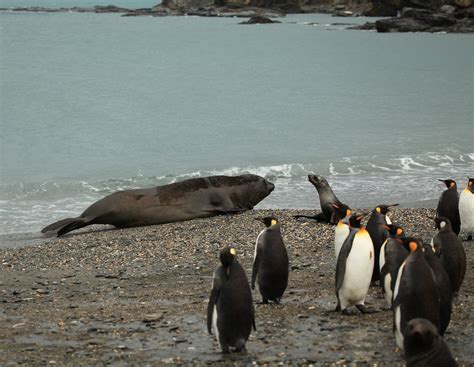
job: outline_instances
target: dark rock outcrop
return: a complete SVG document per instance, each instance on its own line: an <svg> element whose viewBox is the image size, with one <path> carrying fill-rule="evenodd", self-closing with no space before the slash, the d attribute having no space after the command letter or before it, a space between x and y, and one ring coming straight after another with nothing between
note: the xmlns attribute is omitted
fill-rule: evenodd
<svg viewBox="0 0 474 367"><path fill-rule="evenodd" d="M252 17L246 21L241 22L238 24L267 24L276 23L280 23L282 22L272 20L272 19L262 16L254 16Z"/></svg>
<svg viewBox="0 0 474 367"><path fill-rule="evenodd" d="M436 12L424 9L404 8L401 13L401 17L382 19L375 21L375 29L379 32L385 33L388 32L433 32L464 33L474 33L474 18L465 16L472 13L455 13L450 14L448 13ZM372 23L357 27L357 29L370 29Z"/></svg>

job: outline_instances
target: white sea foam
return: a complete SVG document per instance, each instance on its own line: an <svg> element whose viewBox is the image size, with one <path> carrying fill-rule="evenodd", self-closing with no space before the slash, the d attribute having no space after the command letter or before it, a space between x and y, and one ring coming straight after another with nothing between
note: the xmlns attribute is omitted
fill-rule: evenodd
<svg viewBox="0 0 474 367"><path fill-rule="evenodd" d="M38 231L44 226L56 220L79 215L91 204L106 195L118 190L124 189L149 187L171 183L191 178L212 175L236 175L248 173L260 175L275 183L275 190L271 195L259 204L256 208L319 208L319 201L313 186L307 182L307 174L320 174L326 177L340 199L354 207L368 207L384 202L411 202L437 198L443 189L438 184L437 178L451 178L462 181L468 176L472 175L474 154L438 153L432 152L415 156L393 157L347 157L309 164L290 163L262 166L233 167L211 170L200 170L170 175L145 176L141 173L134 177L112 178L101 180L71 180L33 183L23 182L16 184L0 184L0 233L10 233ZM361 188L354 191L354 187Z"/></svg>

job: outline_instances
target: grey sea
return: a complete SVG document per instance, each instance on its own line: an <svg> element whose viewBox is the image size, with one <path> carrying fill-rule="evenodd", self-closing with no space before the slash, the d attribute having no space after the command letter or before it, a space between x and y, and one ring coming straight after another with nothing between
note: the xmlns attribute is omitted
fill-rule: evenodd
<svg viewBox="0 0 474 367"><path fill-rule="evenodd" d="M281 24L241 26L239 18L163 17L122 17L118 14L32 13L5 11L0 12L0 81L1 85L0 136L0 234L37 232L45 225L64 217L77 216L93 202L115 190L153 186L204 175L254 173L264 176L276 184L276 190L257 207L262 208L319 208L318 196L306 176L312 172L326 177L341 200L354 207L368 207L381 203L409 203L437 198L444 188L437 178L455 178L464 187L469 175L474 176L474 109L474 43L471 35L439 34L379 34L374 32L349 30L347 24L364 24L366 18L338 18L318 14L286 16ZM34 1L33 6L90 6L102 2ZM128 7L151 6L154 2L115 1L116 5ZM0 6L33 5L25 2L1 0Z"/></svg>

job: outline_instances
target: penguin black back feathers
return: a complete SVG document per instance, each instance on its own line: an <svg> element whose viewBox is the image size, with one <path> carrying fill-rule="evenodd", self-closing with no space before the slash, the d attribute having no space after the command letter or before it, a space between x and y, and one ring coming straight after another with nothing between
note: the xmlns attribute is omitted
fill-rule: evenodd
<svg viewBox="0 0 474 367"><path fill-rule="evenodd" d="M374 208L369 219L367 223L367 230L369 233L373 243L375 260L374 269L372 277L372 282L380 280L380 270L379 263L380 253L382 245L387 238L388 237L388 233L385 226L392 224L390 220L387 215L388 211L393 207L397 206L398 204L387 205L381 204Z"/></svg>
<svg viewBox="0 0 474 367"><path fill-rule="evenodd" d="M447 189L441 193L438 203L436 213L436 217L445 217L449 219L451 223L452 229L456 235L459 235L461 222L460 220L459 207L459 195L457 190L457 186L455 181L451 179L445 179L447 180L438 179L446 185Z"/></svg>
<svg viewBox="0 0 474 367"><path fill-rule="evenodd" d="M262 302L266 304L270 300L278 304L282 296L287 287L289 271L289 264L288 255L283 240L278 220L274 217L266 217L260 220L267 226L258 236L256 241L253 265L252 270L252 289L254 289L257 281L260 293L262 296Z"/></svg>
<svg viewBox="0 0 474 367"><path fill-rule="evenodd" d="M439 330L440 320L440 298L434 275L424 256L424 249L420 240L412 239L409 243L411 253L399 268L393 294L394 327L395 335L398 347L403 350L405 329L408 323L411 319L421 317L430 320Z"/></svg>
<svg viewBox="0 0 474 367"><path fill-rule="evenodd" d="M456 295L459 291L465 276L466 268L466 254L463 246L457 235L452 231L450 220L445 217L439 217L435 219L436 228L440 229L433 239L433 244L434 250L441 261L450 279L453 291Z"/></svg>
<svg viewBox="0 0 474 367"><path fill-rule="evenodd" d="M223 353L229 353L231 347L240 352L244 350L246 342L250 334L252 326L255 330L255 323L254 310L251 292L247 277L244 270L236 258L236 250L232 247L225 247L220 254L221 265L214 273L212 288L207 310L207 330L211 334L213 328Z"/></svg>

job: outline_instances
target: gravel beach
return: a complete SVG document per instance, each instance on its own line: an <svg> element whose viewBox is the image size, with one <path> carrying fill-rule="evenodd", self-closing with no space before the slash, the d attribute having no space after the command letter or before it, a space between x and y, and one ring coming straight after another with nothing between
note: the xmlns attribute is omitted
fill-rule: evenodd
<svg viewBox="0 0 474 367"><path fill-rule="evenodd" d="M373 314L344 316L334 312L336 301L334 286L335 264L333 245L334 227L309 220L293 219L294 214L315 214L309 210L254 210L242 214L161 225L118 230L102 226L89 227L82 231L59 238L48 239L39 245L0 250L0 365L95 365L228 364L314 364L318 365L371 364L402 365L402 353L397 349L392 330L392 313L387 307L379 287L370 288L366 303L380 312ZM213 336L206 334L206 310L213 272L219 264L219 250L226 245L235 244L238 258L250 278L255 238L264 226L253 218L274 214L281 221L283 237L289 254L291 271L288 288L280 305L255 304L257 331L252 333L247 344L247 353L222 355ZM451 322L444 338L460 365L474 365L474 290L473 286L474 243L464 241L468 262L466 276L459 297L455 300ZM435 232L430 216L434 216L434 209L417 209L396 208L391 215L394 222L403 225L408 235L418 236L429 243ZM255 303L261 300L257 289L253 294Z"/></svg>

